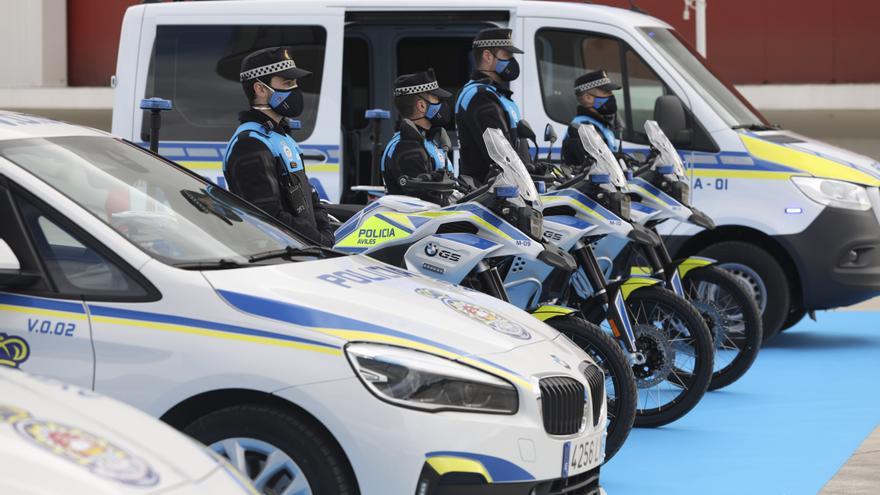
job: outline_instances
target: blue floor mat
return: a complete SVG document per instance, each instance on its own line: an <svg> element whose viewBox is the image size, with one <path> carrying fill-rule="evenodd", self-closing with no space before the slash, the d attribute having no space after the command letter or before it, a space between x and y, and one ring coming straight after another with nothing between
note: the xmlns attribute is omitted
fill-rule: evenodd
<svg viewBox="0 0 880 495"><path fill-rule="evenodd" d="M818 322L807 320L777 336L763 348L751 370L735 384L716 392L709 392L692 412L677 422L662 428L634 430L620 452L602 469L601 480L609 495L648 494L810 494L818 492L837 471L871 431L880 424L880 312L827 312L818 314Z"/></svg>

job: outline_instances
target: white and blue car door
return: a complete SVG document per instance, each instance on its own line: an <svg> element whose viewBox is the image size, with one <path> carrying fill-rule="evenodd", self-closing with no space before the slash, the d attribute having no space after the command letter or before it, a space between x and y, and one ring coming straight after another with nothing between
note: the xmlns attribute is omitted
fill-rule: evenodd
<svg viewBox="0 0 880 495"><path fill-rule="evenodd" d="M106 271L101 267L105 262L98 253L81 241L75 226L68 224L32 196L14 192L0 183L0 213L3 219L0 235L8 249L7 260L14 259L19 266L15 277L15 266L8 266L0 284L0 365L21 369L39 375L50 376L87 388L93 388L94 360L88 314L81 296L89 287L106 282Z"/></svg>
<svg viewBox="0 0 880 495"><path fill-rule="evenodd" d="M238 114L249 107L239 79L241 60L252 51L273 46L288 46L298 67L311 71L312 75L297 82L304 95L304 109L291 135L300 145L310 182L321 198L338 201L342 185L340 157L340 106L344 13L342 8L287 2L271 3L271 9L256 9L248 2L218 2L198 5L157 3L144 6L139 55L150 64L137 64L136 74L120 75L116 92L118 115L114 115L114 131L146 146L149 140L150 122L148 113L139 109L141 98L157 97L172 100L173 109L163 113L159 149L160 154L225 187L222 163L228 143L238 125ZM120 60L120 67L132 69L134 65Z"/></svg>

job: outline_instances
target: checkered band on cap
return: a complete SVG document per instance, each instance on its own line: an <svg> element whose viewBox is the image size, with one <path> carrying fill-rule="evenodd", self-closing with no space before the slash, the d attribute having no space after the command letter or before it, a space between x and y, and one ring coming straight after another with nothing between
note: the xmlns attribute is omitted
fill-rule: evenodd
<svg viewBox="0 0 880 495"><path fill-rule="evenodd" d="M612 84L612 82L609 78L605 77L600 79L592 81L575 87L575 92L580 93L608 84Z"/></svg>
<svg viewBox="0 0 880 495"><path fill-rule="evenodd" d="M266 75L273 74L296 67L293 60L287 59L289 60L283 60L279 62L251 69L247 71L240 73L240 81L242 82Z"/></svg>
<svg viewBox="0 0 880 495"><path fill-rule="evenodd" d="M487 40L475 40L473 43L473 48L479 48L514 47L512 39L489 39Z"/></svg>
<svg viewBox="0 0 880 495"><path fill-rule="evenodd" d="M439 89L439 85L437 81L433 81L425 84L403 87L394 89L393 93L395 97L405 95L418 94Z"/></svg>

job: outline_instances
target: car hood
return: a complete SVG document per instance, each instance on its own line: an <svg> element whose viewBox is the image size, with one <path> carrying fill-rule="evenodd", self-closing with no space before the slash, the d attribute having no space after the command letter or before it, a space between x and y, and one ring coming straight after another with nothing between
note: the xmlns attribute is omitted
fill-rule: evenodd
<svg viewBox="0 0 880 495"><path fill-rule="evenodd" d="M288 323L311 330L310 338L339 345L352 341L381 342L429 351L455 358L479 356L506 352L517 347L555 338L557 332L529 314L507 303L478 292L428 278L362 255L355 255L322 260L279 264L249 268L204 272L204 276L226 302L240 311L259 317Z"/></svg>
<svg viewBox="0 0 880 495"><path fill-rule="evenodd" d="M741 132L740 137L750 154L755 158L780 165L799 174L807 174L818 177L841 180L873 187L880 186L880 164L875 160L826 143L783 130L755 132Z"/></svg>
<svg viewBox="0 0 880 495"><path fill-rule="evenodd" d="M88 493L113 495L133 493L148 494L171 491L197 483L223 467L193 441L157 420L129 406L87 390L0 366L0 465L4 466L4 475L0 479L0 492L36 494L61 493Z"/></svg>

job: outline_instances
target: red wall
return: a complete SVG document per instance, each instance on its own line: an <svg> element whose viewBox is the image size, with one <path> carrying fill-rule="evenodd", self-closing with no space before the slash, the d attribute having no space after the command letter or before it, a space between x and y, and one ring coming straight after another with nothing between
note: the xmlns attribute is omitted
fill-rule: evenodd
<svg viewBox="0 0 880 495"><path fill-rule="evenodd" d="M880 0L707 0L707 57L711 64L729 80L737 84L786 83L835 83L880 82L880 54L874 51L880 48ZM695 45L694 11L689 22L682 20L684 0L635 0L636 4L648 13L671 24ZM629 8L629 0L597 0L593 2Z"/></svg>
<svg viewBox="0 0 880 495"><path fill-rule="evenodd" d="M142 3L138 0L67 0L68 56L68 85L73 86L110 86L110 77L114 74L122 19L127 8L131 5Z"/></svg>
<svg viewBox="0 0 880 495"><path fill-rule="evenodd" d="M738 84L782 83L827 83L880 82L880 35L880 0L707 0L708 58L712 65L731 82ZM117 49L122 18L127 7L141 2L137 0L68 0L68 78L70 86L107 86L115 68ZM694 12L688 22L682 20L684 0L636 0L636 4L650 14L668 22L694 43ZM629 7L629 0L594 0L594 2L623 7Z"/></svg>

